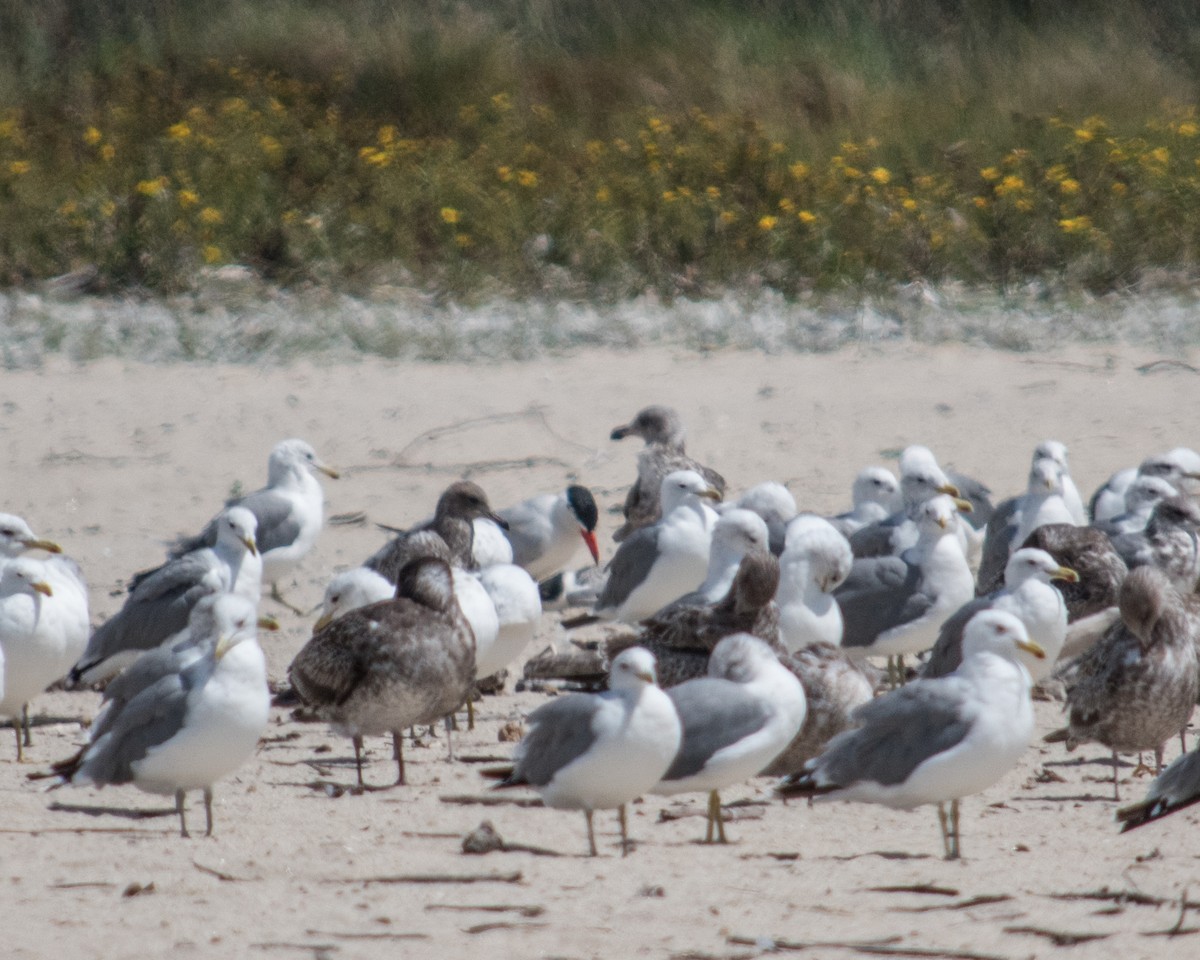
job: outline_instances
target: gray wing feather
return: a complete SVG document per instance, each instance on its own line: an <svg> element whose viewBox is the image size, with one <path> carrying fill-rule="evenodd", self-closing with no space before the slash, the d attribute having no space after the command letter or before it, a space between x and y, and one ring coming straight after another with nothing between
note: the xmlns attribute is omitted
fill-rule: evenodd
<svg viewBox="0 0 1200 960"><path fill-rule="evenodd" d="M235 504L250 509L257 519L256 543L260 553L291 545L300 535L300 526L293 516L293 505L291 500L269 489L264 489L251 494Z"/></svg>
<svg viewBox="0 0 1200 960"><path fill-rule="evenodd" d="M646 578L658 555L659 532L657 527L644 527L637 530L622 542L613 558L607 566L609 577L596 605L597 610L619 607Z"/></svg>
<svg viewBox="0 0 1200 960"><path fill-rule="evenodd" d="M531 728L521 745L516 758L512 780L542 787L550 782L558 771L571 763L589 750L596 738L592 723L600 704L597 697L581 694L577 694L545 704L529 716Z"/></svg>
<svg viewBox="0 0 1200 960"><path fill-rule="evenodd" d="M997 506L987 524L977 580L979 585L978 592L982 595L988 594L1003 584L1004 573L1020 524L1020 498L1013 497L1006 500Z"/></svg>
<svg viewBox="0 0 1200 960"><path fill-rule="evenodd" d="M825 752L813 762L814 773L820 780L846 787L860 781L870 781L885 785L896 785L906 780L922 762L961 743L970 731L971 722L963 713L963 700L957 684L948 679L936 681L917 681L858 707L853 716L861 726L841 733L830 742Z"/></svg>
<svg viewBox="0 0 1200 960"><path fill-rule="evenodd" d="M681 745L673 763L664 775L663 780L680 780L700 772L716 753L759 731L770 719L771 714L762 701L733 682L712 678L701 678L673 688L667 691L679 715L683 730Z"/></svg>
<svg viewBox="0 0 1200 960"><path fill-rule="evenodd" d="M906 518L903 513L898 513L884 520L867 525L854 532L849 539L854 558L876 558L890 556L893 552L893 536L897 528Z"/></svg>
<svg viewBox="0 0 1200 960"><path fill-rule="evenodd" d="M916 619L923 615L935 601L933 597L920 591L922 576L919 566L908 564L900 558L877 558L872 564L872 571L862 569L853 589L843 592L845 585L834 594L843 614L843 647L868 646L884 631ZM867 574L872 572L874 578L868 579Z"/></svg>

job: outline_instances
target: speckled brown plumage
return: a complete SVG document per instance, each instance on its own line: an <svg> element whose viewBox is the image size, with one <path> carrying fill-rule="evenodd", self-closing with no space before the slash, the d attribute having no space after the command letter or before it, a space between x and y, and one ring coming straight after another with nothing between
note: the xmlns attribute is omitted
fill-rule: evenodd
<svg viewBox="0 0 1200 960"><path fill-rule="evenodd" d="M1167 574L1177 591L1186 594L1195 590L1200 572L1200 507L1188 497L1180 495L1166 498L1155 506L1144 531L1119 535L1112 540L1114 546L1130 569L1146 565L1156 566Z"/></svg>
<svg viewBox="0 0 1200 960"><path fill-rule="evenodd" d="M408 727L433 723L461 705L471 691L475 672L475 640L455 597L450 568L443 560L424 558L409 563L400 571L396 597L353 610L329 624L311 638L289 666L289 678L302 701L311 706L339 732L354 738L357 757L363 735L396 734ZM398 755L400 782L404 780L402 757Z"/></svg>
<svg viewBox="0 0 1200 960"><path fill-rule="evenodd" d="M1120 589L1128 571L1125 563L1104 534L1092 528L1060 524L1049 524L1035 529L1021 546L1043 549L1063 566L1074 570L1079 576L1078 582L1056 580L1054 585L1063 595L1070 623L1117 605Z"/></svg>

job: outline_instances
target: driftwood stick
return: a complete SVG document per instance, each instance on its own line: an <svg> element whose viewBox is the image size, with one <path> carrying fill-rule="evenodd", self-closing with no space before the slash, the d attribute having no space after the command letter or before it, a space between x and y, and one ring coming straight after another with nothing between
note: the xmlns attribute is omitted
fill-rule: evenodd
<svg viewBox="0 0 1200 960"><path fill-rule="evenodd" d="M898 946L899 936L884 939L868 941L791 941L774 939L770 941L772 947L777 950L802 951L814 949L831 949L848 950L871 955L928 958L940 960L1005 960L995 955L937 948ZM737 945L762 946L761 938L730 936L726 941Z"/></svg>
<svg viewBox="0 0 1200 960"><path fill-rule="evenodd" d="M504 883L517 884L523 882L523 874L519 871L508 873L462 874L408 874L359 877L331 878L322 879L321 883L332 884L344 883L381 884L463 884L486 883Z"/></svg>

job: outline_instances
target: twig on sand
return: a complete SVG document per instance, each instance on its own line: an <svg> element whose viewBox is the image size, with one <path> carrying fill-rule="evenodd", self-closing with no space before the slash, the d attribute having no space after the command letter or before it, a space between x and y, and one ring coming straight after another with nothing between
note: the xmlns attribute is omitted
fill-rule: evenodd
<svg viewBox="0 0 1200 960"><path fill-rule="evenodd" d="M904 906L896 906L889 908L894 912L904 912L919 913L943 910L961 910L979 906L983 906L1010 901L1014 898L1010 895L1000 894L996 895L981 895L950 903L939 903L912 907Z"/></svg>
<svg viewBox="0 0 1200 960"><path fill-rule="evenodd" d="M519 923L508 921L496 921L498 922L483 923L464 928L464 932L468 934L478 934L499 929L514 929L518 930L525 929L542 928L548 925L544 923Z"/></svg>
<svg viewBox="0 0 1200 960"><path fill-rule="evenodd" d="M1034 935L1048 939L1056 946L1072 946L1084 943L1108 938L1111 934L1105 933L1077 933L1058 931L1032 926L1010 926L1003 928L1005 933Z"/></svg>
<svg viewBox="0 0 1200 960"><path fill-rule="evenodd" d="M384 941L425 940L430 939L428 934L417 932L356 932L350 931L344 932L309 929L304 932L309 936L316 936L347 940L375 940Z"/></svg>
<svg viewBox="0 0 1200 960"><path fill-rule="evenodd" d="M1171 901L1167 898L1159 897L1132 890L1112 890L1105 887L1098 890L1048 894L1051 899L1068 901L1085 900L1109 901L1121 904L1129 904L1158 907Z"/></svg>
<svg viewBox="0 0 1200 960"><path fill-rule="evenodd" d="M903 938L895 937L865 941L791 941L787 940L730 936L726 941L735 945L754 946L763 949L802 951L814 949L831 949L846 950L872 955L929 958L940 960L1005 960L997 955L931 947L908 947L899 945Z"/></svg>
<svg viewBox="0 0 1200 960"><path fill-rule="evenodd" d="M866 888L869 892L890 893L907 893L937 895L950 897L959 896L960 891L953 888L939 886L929 883L921 884L879 886Z"/></svg>
<svg viewBox="0 0 1200 960"><path fill-rule="evenodd" d="M520 884L523 880L523 875L519 870L508 873L453 874L415 874L385 875L361 877L325 878L320 881L325 884L361 883L365 885L374 884L456 884L499 883Z"/></svg>
<svg viewBox="0 0 1200 960"><path fill-rule="evenodd" d="M468 912L475 911L493 913L516 913L521 916L531 918L543 915L547 909L543 906L534 904L529 905L515 904L455 904L431 903L425 905L425 911L455 911Z"/></svg>
<svg viewBox="0 0 1200 960"><path fill-rule="evenodd" d="M524 808L541 807L545 804L540 798L533 798L513 797L498 795L474 795L460 794L458 795L443 795L439 797L440 801L447 804L493 806L511 805Z"/></svg>
<svg viewBox="0 0 1200 960"><path fill-rule="evenodd" d="M1182 370L1193 373L1200 373L1200 369L1184 361L1177 359L1160 359L1140 365L1135 368L1141 374L1151 374L1171 370Z"/></svg>
<svg viewBox="0 0 1200 960"><path fill-rule="evenodd" d="M1198 903L1189 903L1187 896L1188 892L1185 886L1180 897L1180 904L1179 915L1176 922L1172 927L1165 930L1144 932L1142 936L1164 936L1171 937L1194 934L1200 932L1200 928L1183 926L1187 910L1191 907L1200 907Z"/></svg>
<svg viewBox="0 0 1200 960"><path fill-rule="evenodd" d="M225 882L246 882L251 878L240 877L227 873L193 860L193 865L198 871L215 877L219 880Z"/></svg>

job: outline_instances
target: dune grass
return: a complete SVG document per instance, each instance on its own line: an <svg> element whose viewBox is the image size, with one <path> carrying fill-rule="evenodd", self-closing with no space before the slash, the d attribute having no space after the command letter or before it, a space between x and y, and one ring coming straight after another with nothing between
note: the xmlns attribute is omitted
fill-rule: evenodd
<svg viewBox="0 0 1200 960"><path fill-rule="evenodd" d="M1200 219L1200 129L1196 115L1200 12L1184 2L1126 4L868 0L803 4L788 0L475 0L399 3L374 0L39 1L15 0L0 12L0 280L11 287L78 269L94 289L186 290L206 267L237 262L283 284L314 282L345 288L406 283L453 298L483 298L495 293L621 299L647 291L685 297L733 286L766 286L791 296L814 288L956 280L1004 289L1034 277L1101 292L1136 284L1150 273L1194 271Z"/></svg>

